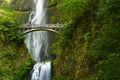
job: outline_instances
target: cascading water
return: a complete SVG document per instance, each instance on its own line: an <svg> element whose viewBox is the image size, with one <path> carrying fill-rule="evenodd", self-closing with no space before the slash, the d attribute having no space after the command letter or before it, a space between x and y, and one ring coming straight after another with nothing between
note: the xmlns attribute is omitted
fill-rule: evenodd
<svg viewBox="0 0 120 80"><path fill-rule="evenodd" d="M42 62L45 60L50 58L50 56L48 50L49 43L49 39L47 34L49 34L45 31L35 31L37 32L33 32L26 35L26 37L25 42L28 49L32 57L36 62L33 68L31 76L31 80L51 80L51 62ZM47 7L46 5L48 4L49 0L33 0L34 8L34 9L31 13L29 18L29 22L32 24L37 24L44 25L46 22L46 11L47 11L46 7Z"/></svg>

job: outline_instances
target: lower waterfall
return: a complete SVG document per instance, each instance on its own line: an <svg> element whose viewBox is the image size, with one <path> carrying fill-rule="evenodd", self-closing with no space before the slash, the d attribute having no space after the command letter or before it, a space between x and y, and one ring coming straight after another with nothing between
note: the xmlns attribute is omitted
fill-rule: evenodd
<svg viewBox="0 0 120 80"><path fill-rule="evenodd" d="M34 66L32 71L31 72L31 79L29 80L51 80L51 62L43 62L46 60L51 58L51 57L48 50L49 44L49 39L48 32L46 31L35 31L37 32L28 33L26 36L25 43L27 47L29 52L30 52L31 56L36 62ZM46 24L46 19L47 21L46 15L47 9L47 5L49 1L50 0L33 0L34 9L33 10L30 15L29 19L29 23L34 24L38 24L42 25Z"/></svg>
<svg viewBox="0 0 120 80"><path fill-rule="evenodd" d="M51 80L51 62L37 62L34 66L32 75L30 76L32 76L31 79L32 80Z"/></svg>

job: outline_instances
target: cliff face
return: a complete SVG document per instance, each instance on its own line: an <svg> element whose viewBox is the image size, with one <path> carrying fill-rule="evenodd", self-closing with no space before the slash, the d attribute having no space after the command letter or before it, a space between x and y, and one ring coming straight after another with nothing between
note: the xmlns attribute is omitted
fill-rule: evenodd
<svg viewBox="0 0 120 80"><path fill-rule="evenodd" d="M65 24L64 28L60 30L63 35L61 39L60 37L59 40L56 40L56 43L53 43L53 52L56 56L56 58L53 62L53 80L101 80L101 79L105 80L110 79L114 80L115 79L119 79L118 75L114 72L114 71L118 73L120 73L119 72L115 66L120 60L118 60L119 55L118 48L120 48L118 35L119 37L120 33L118 33L119 28L119 23L116 19L120 20L119 15L118 7L120 7L120 6L117 5L120 1L118 0L113 1L107 0L106 1L102 0L75 0L57 0L59 1L52 0L51 4L53 4L53 6L49 8L50 10L50 23L58 23ZM116 37L111 36L116 34ZM110 70L109 69L110 67L114 69ZM114 24L115 23L118 25L113 26ZM114 6L111 4L115 3L115 5ZM114 74L108 74L110 73L108 72L112 73ZM114 64L109 64L111 63L113 63ZM116 27L117 29L114 28ZM114 46L116 47L111 47ZM109 65L107 66L108 63Z"/></svg>
<svg viewBox="0 0 120 80"><path fill-rule="evenodd" d="M26 77L28 77L29 73L32 66L31 66L33 62L24 44L23 37L24 36L19 36L22 34L18 32L19 26L21 22L20 19L21 21L21 17L18 17L18 14L23 16L20 12L15 11L10 8L10 6L5 7L7 6L5 5L1 5L0 8L0 80L25 80ZM23 19L22 21L25 22ZM24 18L25 20L25 17Z"/></svg>
<svg viewBox="0 0 120 80"><path fill-rule="evenodd" d="M53 62L53 80L85 80L89 74L93 73L93 70L94 68L88 64L87 63L87 56L86 54L90 46L90 44L95 38L100 31L101 27L100 28L97 24L96 14L95 14L98 8L98 2L96 1L88 1L84 2L75 0L76 1L69 0L71 1L65 1L61 0L63 1L59 1L55 7L48 8L51 10L50 17L50 23L56 23L65 24L64 28L60 30L63 35L62 38L61 38L55 43L53 43L53 49L54 49L53 53L56 54L56 58ZM94 7L93 5L94 3Z"/></svg>
<svg viewBox="0 0 120 80"><path fill-rule="evenodd" d="M10 4L12 8L18 11L31 11L32 9L32 0L12 0Z"/></svg>
<svg viewBox="0 0 120 80"><path fill-rule="evenodd" d="M6 44L6 43L2 45L0 45L0 64L1 62L0 67L0 75L1 73L0 78L0 80L5 80L3 79L8 80L17 80L15 79L20 80L25 80L26 76L28 78L30 71L28 70L30 70L32 66L31 67L32 60L31 60L29 55L26 49L25 45L21 44L19 45L14 42L9 42L9 44Z"/></svg>

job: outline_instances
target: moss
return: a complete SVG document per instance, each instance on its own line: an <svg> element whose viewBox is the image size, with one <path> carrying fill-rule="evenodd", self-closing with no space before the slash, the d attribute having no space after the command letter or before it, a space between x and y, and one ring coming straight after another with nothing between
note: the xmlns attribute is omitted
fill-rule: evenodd
<svg viewBox="0 0 120 80"><path fill-rule="evenodd" d="M10 5L14 10L19 11L31 11L32 7L32 0L27 1L29 0L12 0L11 5Z"/></svg>
<svg viewBox="0 0 120 80"><path fill-rule="evenodd" d="M19 78L21 78L18 80L22 80L21 79L23 76L29 74L26 72L31 69L32 61L29 54L28 53L28 52L24 44L22 44L18 46L18 44L13 42L11 42L5 46L4 43L2 46L1 44L0 53L0 64L1 62L0 67L1 65L0 70L1 70L0 74L2 74L0 78L1 80L5 78L3 77L6 77L6 80L8 79L11 80L15 80Z"/></svg>
<svg viewBox="0 0 120 80"><path fill-rule="evenodd" d="M21 20L21 24L29 22L28 21L30 11L24 12L16 11L15 10L14 15L20 22Z"/></svg>
<svg viewBox="0 0 120 80"><path fill-rule="evenodd" d="M61 38L55 43L52 44L56 44L58 45L54 45L53 50L54 48L54 53L56 54L56 58L53 62L53 80L86 80L90 73L91 73L91 69L87 63L87 58L86 54L90 46L90 44L95 38L100 31L100 29L99 25L97 25L96 19L96 15L93 13L88 14L89 10L90 9L85 9L87 8L91 6L88 1L87 7L84 9L81 9L76 12L72 11L66 11L61 9L59 5L60 4L61 4L65 1L61 0L57 7L54 7L50 9L53 10L51 15L50 16L50 22L53 23L59 23L66 24L65 28L61 29L61 33L63 34L63 38ZM93 8L92 6L91 10ZM65 2L67 2L66 0ZM66 79L65 77L66 75ZM81 10L83 11L80 11Z"/></svg>
<svg viewBox="0 0 120 80"><path fill-rule="evenodd" d="M33 62L29 54L28 55L28 50L26 48L25 44L23 42L23 37L22 40L20 40L19 35L17 30L18 30L17 26L20 24L18 23L20 19L15 19L16 16L14 16L15 12L14 11L9 9L10 8L6 8L0 7L0 19L1 17L0 24L0 34L1 32L0 37L0 80L21 80L25 79L26 75L28 75L29 71L32 67L31 66Z"/></svg>

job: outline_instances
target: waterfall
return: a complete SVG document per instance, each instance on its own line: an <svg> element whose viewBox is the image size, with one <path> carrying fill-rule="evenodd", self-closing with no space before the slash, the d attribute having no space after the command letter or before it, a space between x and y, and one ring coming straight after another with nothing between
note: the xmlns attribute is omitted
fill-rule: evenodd
<svg viewBox="0 0 120 80"><path fill-rule="evenodd" d="M31 56L36 62L33 68L31 75L31 80L51 80L51 62L44 62L45 60L50 59L51 56L50 55L48 49L49 45L49 41L48 32L46 31L35 31L37 32L28 33L26 36L25 43ZM46 8L49 1L47 0L33 0L34 9L33 10L30 14L29 21L32 24L38 24L42 25L46 24L47 17L46 16L47 8Z"/></svg>

